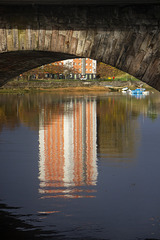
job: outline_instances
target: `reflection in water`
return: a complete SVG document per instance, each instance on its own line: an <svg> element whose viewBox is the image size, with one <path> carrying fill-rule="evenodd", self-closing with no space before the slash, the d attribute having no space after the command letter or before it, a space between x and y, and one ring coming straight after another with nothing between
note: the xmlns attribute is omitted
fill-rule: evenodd
<svg viewBox="0 0 160 240"><path fill-rule="evenodd" d="M101 159L112 163L112 164L125 162L126 163L131 163L136 153L136 148L139 141L139 128L137 118L138 117L133 115L134 110L129 101L125 101L125 98L121 99L112 97L107 98L109 99L100 99L97 103L97 107L98 111L97 115L98 123L98 151L101 155Z"/></svg>
<svg viewBox="0 0 160 240"><path fill-rule="evenodd" d="M86 190L79 187L89 185L96 185L97 175L96 129L96 99L80 100L76 100L74 99L57 106L56 114L52 114L51 111L47 112L43 108L40 113L39 136L39 147L40 155L39 168L40 172L39 176L40 182L40 188L39 192L45 194L45 197L63 197L76 198L83 197L82 193L86 192L91 193L95 190ZM93 195L85 195L85 197L93 197ZM78 187L73 189L72 187Z"/></svg>
<svg viewBox="0 0 160 240"><path fill-rule="evenodd" d="M6 208L1 215L3 223L7 222L3 232L7 233L8 225L13 226L14 235L10 233L10 238L14 237L20 231L20 238L31 239L28 234L35 239L85 239L109 239L113 240L158 239L160 235L160 212L159 208L160 196L160 178L159 173L160 163L159 159L160 151L159 145L160 137L160 96L155 94L147 96L142 99L137 99L131 96L124 96L112 93L96 96L72 96L47 93L49 94L27 94L23 96L11 95L0 95L0 150L1 154L0 161L0 189L1 194L0 199L9 206L20 207L13 210ZM12 210L14 215L7 214ZM24 221L28 225L23 225Z"/></svg>

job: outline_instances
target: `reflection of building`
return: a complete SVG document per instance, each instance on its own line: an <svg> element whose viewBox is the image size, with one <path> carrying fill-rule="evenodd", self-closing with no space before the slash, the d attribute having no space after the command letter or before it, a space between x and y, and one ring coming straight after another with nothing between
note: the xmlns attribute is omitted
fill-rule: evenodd
<svg viewBox="0 0 160 240"><path fill-rule="evenodd" d="M86 101L82 100L74 102L72 101L63 104L63 108L58 108L56 114L47 113L44 109L40 115L39 145L40 157L40 161L39 165L40 169L40 193L49 194L61 193L63 197L70 196L65 194L68 193L73 195L73 186L80 187L87 185L96 185L97 175L96 150L96 102L93 100ZM79 197L80 195L75 193L74 197ZM68 190L72 187L72 191Z"/></svg>

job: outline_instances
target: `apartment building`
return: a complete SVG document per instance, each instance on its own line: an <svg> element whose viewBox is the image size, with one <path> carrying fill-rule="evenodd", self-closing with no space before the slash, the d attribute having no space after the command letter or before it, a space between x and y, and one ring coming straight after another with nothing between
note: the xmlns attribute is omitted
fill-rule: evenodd
<svg viewBox="0 0 160 240"><path fill-rule="evenodd" d="M67 77L71 79L79 79L83 77L83 78L88 79L95 79L96 77L96 75L97 61L89 58L74 58L76 59L71 59L60 61L53 64L58 65L63 65L66 69L70 69L69 73Z"/></svg>

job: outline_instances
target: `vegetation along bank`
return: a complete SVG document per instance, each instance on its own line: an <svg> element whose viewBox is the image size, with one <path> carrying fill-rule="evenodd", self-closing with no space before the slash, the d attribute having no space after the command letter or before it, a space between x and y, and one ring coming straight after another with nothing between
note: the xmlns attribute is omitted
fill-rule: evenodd
<svg viewBox="0 0 160 240"><path fill-rule="evenodd" d="M28 81L20 80L22 81L16 80L14 80L9 82L0 88L0 93L5 93L5 92L9 93L20 92L25 92L36 91L34 92L41 91L119 91L124 87L128 87L131 89L142 87L148 88L149 89L150 87L142 82L137 80L128 80L130 81L122 80L111 80L113 81L105 80L89 80L85 81L81 80L69 80L59 79L55 80L32 80Z"/></svg>

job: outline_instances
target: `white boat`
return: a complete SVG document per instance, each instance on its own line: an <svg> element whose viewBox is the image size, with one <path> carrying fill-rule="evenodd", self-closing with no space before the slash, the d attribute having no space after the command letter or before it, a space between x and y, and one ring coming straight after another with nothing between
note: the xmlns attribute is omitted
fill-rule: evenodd
<svg viewBox="0 0 160 240"><path fill-rule="evenodd" d="M127 91L128 89L128 87L124 87L123 89L122 87L122 91Z"/></svg>
<svg viewBox="0 0 160 240"><path fill-rule="evenodd" d="M144 95L149 95L149 91L145 91L141 93Z"/></svg>

